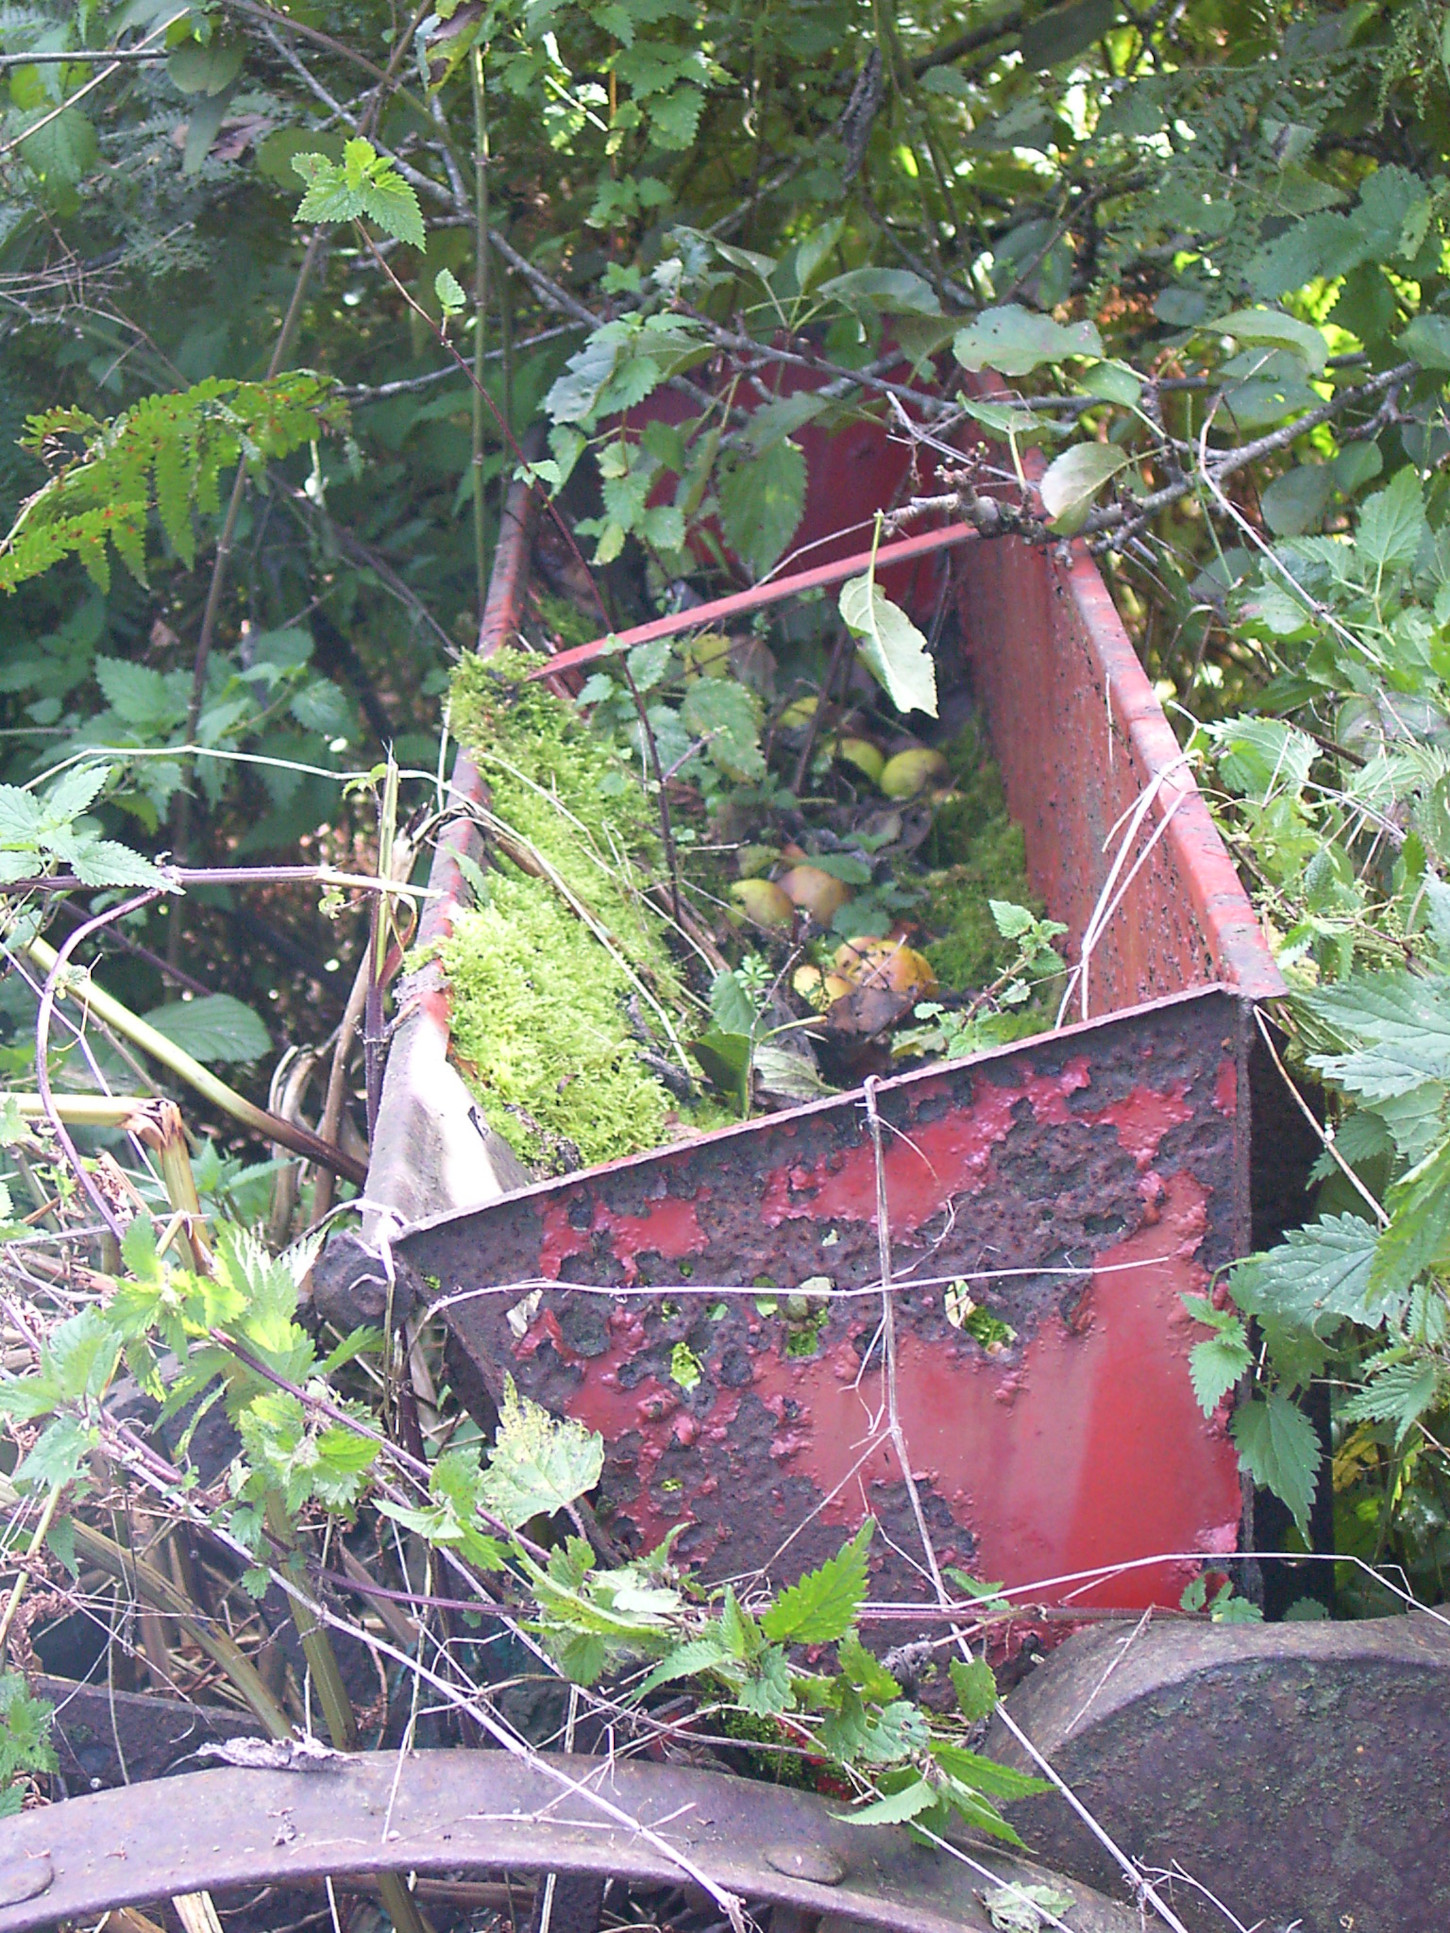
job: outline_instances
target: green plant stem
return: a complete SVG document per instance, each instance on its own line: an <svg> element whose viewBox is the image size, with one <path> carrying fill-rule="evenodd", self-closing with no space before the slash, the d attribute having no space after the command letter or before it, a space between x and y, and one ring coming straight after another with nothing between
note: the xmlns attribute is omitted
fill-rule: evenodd
<svg viewBox="0 0 1450 1933"><path fill-rule="evenodd" d="M69 1517L76 1548L108 1575L122 1581L138 1595L177 1620L179 1624L224 1673L269 1734L280 1741L292 1738L292 1726L252 1665L229 1634L215 1630L197 1615L196 1608L160 1571L75 1515ZM8 1478L0 1477L0 1505L12 1510L20 1502L20 1495Z"/></svg>
<svg viewBox="0 0 1450 1933"><path fill-rule="evenodd" d="M332 1744L339 1751L351 1753L359 1748L354 1710L343 1681L327 1627L320 1622L310 1608L302 1556L279 1498L270 1496L266 1507L267 1527L286 1553L283 1566L295 1588L287 1593L289 1609L319 1699ZM396 1933L427 1933L426 1923L401 1874L381 1875L379 1893Z"/></svg>
<svg viewBox="0 0 1450 1933"><path fill-rule="evenodd" d="M65 988L91 1014L165 1066L168 1071L247 1128L311 1160L324 1163L358 1185L365 1180L367 1166L304 1128L253 1104L158 1031L88 979L82 984ZM24 942L19 949L41 973L49 975L57 965L58 953L39 937Z"/></svg>

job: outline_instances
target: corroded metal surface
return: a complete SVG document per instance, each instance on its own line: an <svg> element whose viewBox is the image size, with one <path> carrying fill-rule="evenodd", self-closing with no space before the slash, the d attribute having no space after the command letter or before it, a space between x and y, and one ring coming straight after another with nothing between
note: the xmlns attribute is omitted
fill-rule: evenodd
<svg viewBox="0 0 1450 1933"><path fill-rule="evenodd" d="M1048 1584L1041 1596L1124 1606L1176 1601L1195 1554L1234 1548L1241 1496L1223 1418L1197 1414L1185 1369L1193 1332L1179 1298L1249 1246L1249 1125L1244 1043L1251 1002L1282 990L1250 908L1095 568L1083 552L929 534L905 541L884 582L925 621L950 590L961 618L966 663L939 665L946 688L967 672L983 702L1034 877L1082 972L1074 1012L1106 1020L881 1088L898 1332L894 1384L917 1498L885 1433L879 1298L850 1296L878 1280L875 1159L859 1093L428 1222L403 1245L495 1399L507 1371L535 1398L599 1428L608 1443L602 1510L626 1549L678 1532L675 1551L717 1576L762 1566L787 1577L826 1554L869 1512L879 1517L876 1588L883 1597L922 1597L923 1521L941 1559L1022 1585L1169 1551L1189 1557L1121 1574L1085 1593ZM808 499L794 557L809 581L835 577L903 482L908 452L870 421L829 438L807 429ZM443 1061L447 1018L437 989L428 991L427 1058L401 1064L393 1091L415 1114L439 1116L458 1079ZM992 1354L949 1319L948 1284L961 1277L968 1295L1016 1333ZM467 1161L476 1200L518 1183ZM733 600L742 610L801 588L788 576ZM499 612L516 610L523 583L515 569L499 582ZM472 1148L456 1122L448 1147ZM403 1172L397 1200L419 1198Z"/></svg>
<svg viewBox="0 0 1450 1933"><path fill-rule="evenodd" d="M1243 1007L1227 993L1210 991L880 1085L878 1090L897 1329L896 1391L917 1489L940 1560L1020 1584L1164 1552L1226 1552L1235 1546L1240 1487L1222 1419L1198 1415L1185 1367L1193 1328L1179 1301L1245 1245L1245 1120L1240 1109ZM601 1511L625 1547L650 1547L675 1528L675 1553L717 1576L761 1567L786 1577L823 1558L870 1512L880 1520L875 1588L881 1597L921 1599L923 1545L896 1451L884 1435L875 1148L859 1093L514 1194L484 1210L425 1223L400 1245L487 1380L509 1370L527 1394L600 1430L607 1445ZM1075 1601L1132 1605L1177 1600L1192 1559L1129 1572ZM993 1353L950 1321L953 1279L1016 1335Z"/></svg>
<svg viewBox="0 0 1450 1933"><path fill-rule="evenodd" d="M1132 1632L1099 1629L1074 1637L1010 1696L1009 1711L1123 1849L1151 1869L1181 1866L1246 1926L1301 1926L1305 1933L1441 1933L1450 1922L1450 1836L1446 1832L1446 1770L1450 1760L1450 1627L1439 1616L1418 1615L1357 1623L1293 1623L1253 1627L1172 1623ZM1010 1814L1038 1855L1092 1882L1112 1884L1114 1868L1055 1794L1019 1801ZM1218 1933L1229 1923L1193 1886L1175 1885L1173 1905L1191 1928ZM1020 1748L1000 1730L987 1740L992 1755L1024 1767Z"/></svg>
<svg viewBox="0 0 1450 1933"><path fill-rule="evenodd" d="M107 1686L39 1675L32 1683L33 1692L54 1706L52 1737L60 1775L72 1796L105 1786L157 1779L181 1764L206 1744L259 1735L260 1727L251 1714L228 1707L198 1704L180 1699L112 1690Z"/></svg>
<svg viewBox="0 0 1450 1933"><path fill-rule="evenodd" d="M392 1754L358 1754L313 1774L227 1769L188 1774L181 1787L132 1787L37 1809L0 1823L0 1933L23 1933L61 1921L93 1920L106 1909L186 1894L331 1874L516 1872L599 1873L664 1884L700 1876L751 1903L793 1906L808 1915L837 1913L860 1925L908 1933L991 1933L979 1895L996 1883L1051 1884L1074 1899L1063 1916L1073 1933L1132 1933L1136 1918L1088 1889L988 1847L970 1847L971 1864L914 1843L904 1827L864 1829L838 1819L839 1802L717 1774L637 1762L550 1758L531 1764L501 1752L432 1752L400 1761Z"/></svg>

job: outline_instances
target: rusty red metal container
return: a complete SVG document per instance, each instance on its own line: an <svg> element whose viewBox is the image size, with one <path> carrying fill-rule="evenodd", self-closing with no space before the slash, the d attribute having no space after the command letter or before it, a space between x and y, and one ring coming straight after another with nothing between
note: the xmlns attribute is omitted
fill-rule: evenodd
<svg viewBox="0 0 1450 1933"><path fill-rule="evenodd" d="M1252 911L1094 564L1079 547L1046 550L957 528L882 548L883 579L892 594L928 613L943 593L955 600L967 666L1026 844L1032 882L1067 928L1076 984L1064 1027L1029 1041L484 1202L511 1178L498 1164L432 1195L452 1205L407 1229L399 1250L428 1283L467 1362L496 1397L507 1374L530 1396L601 1430L607 1445L600 1520L622 1550L645 1550L674 1532L674 1554L715 1578L763 1572L780 1581L819 1561L873 1515L873 1597L905 1604L931 1600L940 1566L1027 1588L1044 1603L1127 1607L1175 1602L1202 1559L1238 1547L1242 1492L1224 1415L1201 1417L1186 1372L1196 1327L1181 1303L1250 1246L1250 1052L1255 1004L1283 991ZM807 571L729 601L734 610L847 576L871 515L897 491L907 456L874 425L861 423L830 442L808 430ZM406 1010L415 1046L390 1063L368 1195L409 1219L418 1207L417 1153L446 1049L446 1002L426 983ZM523 514L501 561L491 638L507 633L526 572ZM441 846L425 935L446 929L457 884L456 859ZM960 1322L970 1301L1008 1326L1012 1339L982 1345ZM466 797L477 778L462 761L454 783Z"/></svg>

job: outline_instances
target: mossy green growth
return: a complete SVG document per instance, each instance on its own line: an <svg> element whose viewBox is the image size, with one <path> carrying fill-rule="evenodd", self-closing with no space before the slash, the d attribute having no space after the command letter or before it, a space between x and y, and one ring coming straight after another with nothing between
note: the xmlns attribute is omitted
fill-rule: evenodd
<svg viewBox="0 0 1450 1933"><path fill-rule="evenodd" d="M678 996L680 980L664 940L664 922L643 904L641 889L663 874L662 857L655 813L635 774L610 744L569 705L526 675L541 662L533 655L506 649L487 660L467 656L455 671L450 693L450 729L472 756L488 782L493 815L545 860L602 923L631 964L653 976L670 996Z"/></svg>
<svg viewBox="0 0 1450 1933"><path fill-rule="evenodd" d="M659 841L648 799L628 767L570 706L524 676L539 660L508 650L487 661L465 659L454 676L450 726L488 780L493 818L544 864L593 915L592 927L549 879L521 871L505 859L487 877L488 901L460 916L439 955L451 988L453 1050L489 1121L526 1161L556 1169L580 1160L587 1165L660 1145L674 1101L639 1061L640 1044L628 1009L633 995L637 1019L659 1026L651 999L672 1014L681 1033L693 1031L686 992L665 940L665 923L641 899L659 861Z"/></svg>
<svg viewBox="0 0 1450 1933"><path fill-rule="evenodd" d="M940 936L925 946L925 954L943 987L953 992L974 992L991 983L1016 957L1016 945L998 931L988 904L993 898L1022 905L1041 915L1046 907L1029 886L1022 829L1009 814L999 768L988 752L984 733L973 720L946 749L955 795L938 807L922 856L932 869L924 879L929 895L923 923Z"/></svg>
<svg viewBox="0 0 1450 1933"><path fill-rule="evenodd" d="M639 1062L639 1044L628 1031L624 1012L632 981L548 887L533 879L501 874L491 879L489 904L462 914L441 955L451 985L453 1049L488 1119L526 1161L556 1168L576 1160L588 1165L657 1145L663 1140L671 1098Z"/></svg>

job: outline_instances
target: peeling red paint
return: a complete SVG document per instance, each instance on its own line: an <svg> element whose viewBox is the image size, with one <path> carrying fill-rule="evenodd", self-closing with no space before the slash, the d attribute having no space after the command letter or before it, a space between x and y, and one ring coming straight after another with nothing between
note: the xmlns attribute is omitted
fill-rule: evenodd
<svg viewBox="0 0 1450 1933"><path fill-rule="evenodd" d="M1205 1461L1198 1448L1203 1431L1186 1370L1192 1335L1178 1297L1202 1291L1208 1279L1195 1254L1204 1230L1204 1194L1186 1174L1174 1176L1160 1220L1107 1251L1094 1268L1089 1295L1094 1319L1071 1331L1056 1314L1041 1326L1018 1367L1004 1375L985 1354L931 1347L909 1330L899 1338L898 1397L912 1462L930 1468L934 1488L958 1505L976 1533L975 1571L1017 1586L1182 1548L1216 1552L1234 1548L1240 1496L1232 1454ZM873 1490L901 1480L895 1452L884 1438L867 1448L884 1402L881 1370L845 1389L830 1359L764 1359L757 1381L789 1395L799 1414L793 1449L827 1497L824 1515L845 1529L874 1508ZM1195 1570L1191 1563L1145 1568L1084 1592L1065 1585L1042 1592L1043 1601L1131 1607L1174 1601Z"/></svg>
<svg viewBox="0 0 1450 1933"><path fill-rule="evenodd" d="M1187 1082L1179 1081L1168 1092L1158 1092L1146 1087L1136 1087L1124 1101L1117 1102L1089 1117L1096 1122L1112 1125L1116 1129L1120 1143L1134 1158L1140 1169L1146 1170L1155 1158L1163 1138L1172 1128L1183 1125L1193 1118L1193 1109L1187 1097Z"/></svg>

